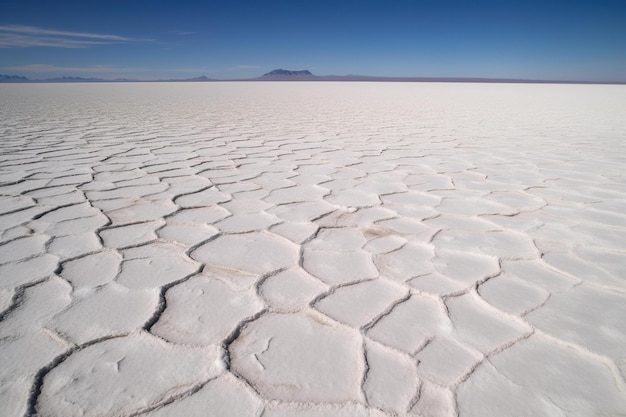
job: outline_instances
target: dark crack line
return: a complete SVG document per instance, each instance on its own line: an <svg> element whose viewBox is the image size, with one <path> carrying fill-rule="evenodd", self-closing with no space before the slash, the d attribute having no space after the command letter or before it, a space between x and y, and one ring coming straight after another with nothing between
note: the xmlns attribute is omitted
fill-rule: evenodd
<svg viewBox="0 0 626 417"><path fill-rule="evenodd" d="M246 318L240 321L233 331L225 338L221 344L223 351L223 358L222 358L227 370L236 375L240 378L245 379L245 378L237 373L232 369L230 347L233 342L238 338L245 327L250 323L257 320L263 315L268 312L268 308L264 308L253 315Z"/></svg>
<svg viewBox="0 0 626 417"><path fill-rule="evenodd" d="M33 417L38 415L37 403L43 389L44 379L48 373L67 359L74 353L93 345L110 340L128 336L128 334L119 334L121 335L107 336L90 341L81 345L72 347L56 357L46 365L37 371L33 379L33 383L29 392L26 410L24 417Z"/></svg>
<svg viewBox="0 0 626 417"><path fill-rule="evenodd" d="M144 324L141 328L146 331L150 333L152 328L158 321L161 317L165 311L167 307L166 292L171 288L187 281L201 272L203 265L199 265L196 270L184 277L180 279L162 286L159 288L159 292L158 296L159 300L153 314Z"/></svg>

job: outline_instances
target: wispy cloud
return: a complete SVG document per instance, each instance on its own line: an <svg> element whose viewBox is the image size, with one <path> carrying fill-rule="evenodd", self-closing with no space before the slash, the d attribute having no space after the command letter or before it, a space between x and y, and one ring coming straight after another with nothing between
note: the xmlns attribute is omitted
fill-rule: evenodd
<svg viewBox="0 0 626 417"><path fill-rule="evenodd" d="M237 69L257 69L261 68L261 66L255 65L238 65L234 67Z"/></svg>
<svg viewBox="0 0 626 417"><path fill-rule="evenodd" d="M65 31L40 28L39 27L16 25L0 25L0 48L29 47L48 47L71 48L84 48L89 46L116 43L149 41L146 39L139 39L126 37L115 35Z"/></svg>
<svg viewBox="0 0 626 417"><path fill-rule="evenodd" d="M56 72L67 73L130 73L142 71L145 69L137 68L125 68L102 65L78 67L68 67L45 64L30 64L28 65L0 67L5 70L33 73L52 73Z"/></svg>

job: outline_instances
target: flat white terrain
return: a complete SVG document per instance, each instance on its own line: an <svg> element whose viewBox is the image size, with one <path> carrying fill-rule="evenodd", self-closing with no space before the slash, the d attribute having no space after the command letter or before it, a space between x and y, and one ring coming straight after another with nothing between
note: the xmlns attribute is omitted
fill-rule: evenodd
<svg viewBox="0 0 626 417"><path fill-rule="evenodd" d="M0 416L218 416L222 417L407 416L439 417L626 416L626 86L364 83L129 83L125 84L44 84L0 85Z"/></svg>

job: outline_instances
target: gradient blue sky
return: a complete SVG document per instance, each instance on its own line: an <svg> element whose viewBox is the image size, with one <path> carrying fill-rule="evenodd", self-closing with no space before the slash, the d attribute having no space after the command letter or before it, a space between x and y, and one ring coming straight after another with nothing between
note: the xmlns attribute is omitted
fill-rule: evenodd
<svg viewBox="0 0 626 417"><path fill-rule="evenodd" d="M158 78L188 78L202 75L220 79L255 77L276 68L307 69L318 75L341 75L350 74L392 76L473 77L605 81L626 81L626 1L556 1L472 0L356 1L297 0L221 1L162 1L158 0L108 1L0 0L0 73L24 75L36 79L63 75L88 77L153 79Z"/></svg>

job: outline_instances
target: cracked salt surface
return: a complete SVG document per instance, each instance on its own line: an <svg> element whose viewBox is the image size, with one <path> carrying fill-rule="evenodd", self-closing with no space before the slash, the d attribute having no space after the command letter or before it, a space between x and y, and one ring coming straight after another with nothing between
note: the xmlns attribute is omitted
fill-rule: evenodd
<svg viewBox="0 0 626 417"><path fill-rule="evenodd" d="M626 143L626 95L621 86L379 83L289 83L0 85L0 384L0 416L244 416L257 417L372 416L626 416L626 284Z"/></svg>

